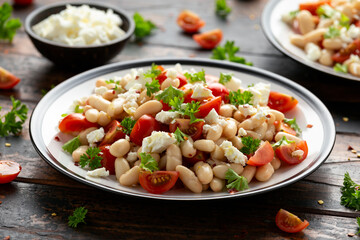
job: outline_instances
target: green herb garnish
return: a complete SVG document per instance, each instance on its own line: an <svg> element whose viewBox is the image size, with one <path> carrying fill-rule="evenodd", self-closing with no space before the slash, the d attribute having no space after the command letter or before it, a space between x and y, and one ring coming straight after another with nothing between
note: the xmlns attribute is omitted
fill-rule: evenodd
<svg viewBox="0 0 360 240"><path fill-rule="evenodd" d="M151 31L156 28L156 25L152 22L148 20L144 20L144 18L137 12L135 12L133 16L133 18L135 22L135 29L134 33L137 40L141 39L151 34Z"/></svg>
<svg viewBox="0 0 360 240"><path fill-rule="evenodd" d="M224 85L232 79L233 75L233 74L220 73L219 83L220 83Z"/></svg>
<svg viewBox="0 0 360 240"><path fill-rule="evenodd" d="M73 215L69 216L68 219L68 225L71 227L76 228L79 223L87 223L84 220L88 211L86 208L82 207L79 207L74 210Z"/></svg>
<svg viewBox="0 0 360 240"><path fill-rule="evenodd" d="M256 139L249 136L250 137L244 137L241 139L243 146L240 150L243 153L248 155L253 153L257 150L259 146L261 141L260 139Z"/></svg>
<svg viewBox="0 0 360 240"><path fill-rule="evenodd" d="M79 136L78 136L74 138L65 143L62 147L63 150L71 154L79 147L81 146L80 139L79 141Z"/></svg>
<svg viewBox="0 0 360 240"><path fill-rule="evenodd" d="M348 18L345 14L341 13L341 16L339 21L339 25L340 25L347 28L347 30L350 26L350 21L349 16Z"/></svg>
<svg viewBox="0 0 360 240"><path fill-rule="evenodd" d="M226 173L225 178L226 179L228 184L226 185L227 189L235 189L238 191L242 191L248 189L248 182L246 178L242 176L239 176L233 169L229 168Z"/></svg>
<svg viewBox="0 0 360 240"><path fill-rule="evenodd" d="M333 38L340 36L340 30L337 28L333 26L331 26L327 29L329 30L324 34L324 38L326 39Z"/></svg>
<svg viewBox="0 0 360 240"><path fill-rule="evenodd" d="M348 72L347 67L347 65L338 63L337 62L333 68L335 72L343 73L347 73Z"/></svg>
<svg viewBox="0 0 360 240"><path fill-rule="evenodd" d="M251 99L253 95L250 91L244 91L242 94L240 90L240 89L236 91L231 91L229 94L229 99L231 104L237 106L247 104L253 105L251 103Z"/></svg>
<svg viewBox="0 0 360 240"><path fill-rule="evenodd" d="M123 119L120 124L121 124L122 128L122 130L125 134L130 135L133 128L136 122L137 121L130 118L131 117L127 117Z"/></svg>
<svg viewBox="0 0 360 240"><path fill-rule="evenodd" d="M141 154L140 152L141 163L139 167L146 171L150 171L151 172L159 170L158 164L157 162L150 154L142 152Z"/></svg>
<svg viewBox="0 0 360 240"><path fill-rule="evenodd" d="M346 172L344 176L343 187L341 187L341 194L342 192L341 200L341 205L343 205L348 208L357 210L358 212L360 209L360 185L355 183L351 178L348 172Z"/></svg>
<svg viewBox="0 0 360 240"><path fill-rule="evenodd" d="M227 41L223 47L219 46L214 49L213 49L211 58L214 59L223 60L227 60L231 62L234 62L250 66L254 65L250 62L246 62L245 58L234 55L241 49L238 47L234 46L234 41Z"/></svg>
<svg viewBox="0 0 360 240"><path fill-rule="evenodd" d="M230 13L232 9L227 5L226 0L216 0L215 5L216 3L216 7L215 11L218 16L222 18L226 18Z"/></svg>
<svg viewBox="0 0 360 240"><path fill-rule="evenodd" d="M20 100L16 100L11 96L10 96L12 103L12 107L11 111L6 114L2 116L0 116L0 136L4 137L10 135L10 133L16 135L20 133L22 129L22 126L25 122L27 118L27 114L28 110L27 106L24 104L22 104ZM0 112L2 108L0 105Z"/></svg>
<svg viewBox="0 0 360 240"><path fill-rule="evenodd" d="M142 74L145 76L143 77L154 79L161 74L162 71L157 67L159 66L154 63L152 63L151 69L149 69L146 73Z"/></svg>
<svg viewBox="0 0 360 240"><path fill-rule="evenodd" d="M160 84L158 80L157 79L153 79L151 83L146 82L145 85L145 86L147 89L147 96L151 97L152 94L158 92L160 89Z"/></svg>
<svg viewBox="0 0 360 240"><path fill-rule="evenodd" d="M295 18L300 11L301 10L293 10L295 11L291 11L290 10L289 15L292 19Z"/></svg>
<svg viewBox="0 0 360 240"><path fill-rule="evenodd" d="M188 79L190 83L201 82L202 82L206 83L205 76L205 72L203 69L202 71L195 73L184 73L184 76Z"/></svg>
<svg viewBox="0 0 360 240"><path fill-rule="evenodd" d="M299 133L300 135L302 131L298 125L296 121L296 118L292 119L290 119L284 118L283 121L285 123L290 126L290 127L296 131L298 137Z"/></svg>
<svg viewBox="0 0 360 240"><path fill-rule="evenodd" d="M281 145L285 145L293 143L295 143L295 141L289 140L284 136L280 139L280 140L272 145L273 149L275 149L281 146Z"/></svg>
<svg viewBox="0 0 360 240"><path fill-rule="evenodd" d="M177 127L176 131L174 133L175 138L179 144L180 143L188 139L188 135L187 135L184 133Z"/></svg>
<svg viewBox="0 0 360 240"><path fill-rule="evenodd" d="M16 33L16 30L20 28L22 26L21 22L18 18L14 19L8 19L11 17L12 11L13 10L10 4L6 2L4 2L0 8L0 39L10 40L8 41L11 43Z"/></svg>
<svg viewBox="0 0 360 240"><path fill-rule="evenodd" d="M329 6L330 5L324 4L326 5L323 5L317 8L316 12L318 16L325 18L330 18L334 15L335 11L334 9Z"/></svg>
<svg viewBox="0 0 360 240"><path fill-rule="evenodd" d="M98 154L102 151L99 148L95 147L89 147L86 152L86 154L81 155L79 165L83 168L87 166L87 165L89 166L91 170L93 170L102 166L101 164L101 160L104 159Z"/></svg>
<svg viewBox="0 0 360 240"><path fill-rule="evenodd" d="M178 89L171 86L170 86L167 88L161 93L155 96L156 99L160 101L161 99L164 103L169 104L170 101L176 97L181 98L184 96L184 92L183 91Z"/></svg>

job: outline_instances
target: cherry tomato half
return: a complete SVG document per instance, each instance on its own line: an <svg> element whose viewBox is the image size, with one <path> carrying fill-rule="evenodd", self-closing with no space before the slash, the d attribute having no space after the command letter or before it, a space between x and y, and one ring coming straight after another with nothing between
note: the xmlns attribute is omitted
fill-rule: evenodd
<svg viewBox="0 0 360 240"><path fill-rule="evenodd" d="M9 160L1 160L0 163L0 184L8 183L12 181L17 177L21 170L22 169L19 163L14 162Z"/></svg>
<svg viewBox="0 0 360 240"><path fill-rule="evenodd" d="M308 152L308 147L306 141L303 140L297 143L293 143L282 145L275 150L276 156L281 160L287 163L292 165L301 163L307 156ZM297 150L302 150L304 153L300 156L293 155L293 152Z"/></svg>
<svg viewBox="0 0 360 240"><path fill-rule="evenodd" d="M205 25L205 23L198 15L193 12L187 10L183 10L179 15L177 19L177 23L185 32L190 33L194 33L196 32Z"/></svg>
<svg viewBox="0 0 360 240"><path fill-rule="evenodd" d="M105 132L106 132L104 139L102 141L99 146L100 146L113 143L119 139L121 139L125 138L126 134L123 131L123 129L121 125L117 120L114 120L108 124L105 128Z"/></svg>
<svg viewBox="0 0 360 240"><path fill-rule="evenodd" d="M295 130L288 125L288 124L283 122L282 120L280 123L276 123L279 125L276 125L276 127L277 131L289 133L290 134L296 136L296 134L297 134Z"/></svg>
<svg viewBox="0 0 360 240"><path fill-rule="evenodd" d="M206 100L202 102L199 108L199 111L195 113L195 116L198 118L203 118L207 116L209 112L213 109L218 113L220 109L220 106L222 101L222 97L218 96L220 97L213 98L209 100L206 101Z"/></svg>
<svg viewBox="0 0 360 240"><path fill-rule="evenodd" d="M303 221L295 215L285 210L281 209L280 209L276 216L276 225L283 231L290 233L295 233L301 231L307 227L308 225L309 227L309 222L306 220Z"/></svg>
<svg viewBox="0 0 360 240"><path fill-rule="evenodd" d="M13 74L6 70L0 67L0 89L10 89L17 85L20 81L21 80L13 75Z"/></svg>
<svg viewBox="0 0 360 240"><path fill-rule="evenodd" d="M187 80L185 76L183 74L179 73L177 73L177 78L179 79L180 83L180 84L178 88L179 88L185 85L186 83L187 85ZM164 70L166 71L162 71L162 73L155 78L159 81L160 86L167 78L166 73L168 71Z"/></svg>
<svg viewBox="0 0 360 240"><path fill-rule="evenodd" d="M211 90L213 95L216 97L220 96L222 99L222 101L227 102L228 100L229 90L223 85L219 83L209 83L207 87L207 88Z"/></svg>
<svg viewBox="0 0 360 240"><path fill-rule="evenodd" d="M179 176L179 172L175 171L155 171L152 173L148 171L141 171L139 177L139 181L141 186L147 191L151 193L158 194L164 193L165 192L171 189L175 184Z"/></svg>
<svg viewBox="0 0 360 240"><path fill-rule="evenodd" d="M84 130L91 127L96 127L99 125L96 123L92 123L87 120L83 114L77 113L72 113L63 118L59 124L59 127L60 131L65 133L70 132L76 132Z"/></svg>
<svg viewBox="0 0 360 240"><path fill-rule="evenodd" d="M207 49L212 49L216 47L221 41L223 36L222 32L220 29L217 29L213 30L199 34L197 34L193 35L193 38L202 48Z"/></svg>
<svg viewBox="0 0 360 240"><path fill-rule="evenodd" d="M101 161L101 162L102 167L105 167L106 171L107 169L111 175L114 175L115 173L115 163L116 157L111 154L110 151L110 145L108 144L109 145L104 145L99 147L99 149L102 151L98 154L103 158Z"/></svg>
<svg viewBox="0 0 360 240"><path fill-rule="evenodd" d="M330 0L321 0L323 1L311 2L300 3L299 8L301 10L305 10L309 11L312 15L317 15L316 11L318 8L319 7L326 4L330 5Z"/></svg>
<svg viewBox="0 0 360 240"><path fill-rule="evenodd" d="M291 110L296 107L296 106L298 102L295 98L289 95L277 92L275 92L271 91L269 97L268 106L272 109L274 109L280 111L284 113Z"/></svg>
<svg viewBox="0 0 360 240"><path fill-rule="evenodd" d="M201 161L205 162L208 158L208 154L205 153L205 152L198 150L196 150L196 154L191 158L184 158L185 161L191 165L191 166L200 161Z"/></svg>
<svg viewBox="0 0 360 240"><path fill-rule="evenodd" d="M135 124L131 132L130 137L131 142L132 142L140 146L142 145L142 142L144 138L150 136L153 131L158 131L162 128L161 127L159 123L153 116L147 114L140 117Z"/></svg>
<svg viewBox="0 0 360 240"><path fill-rule="evenodd" d="M178 127L183 133L184 133L191 137L194 141L200 138L202 134L204 122L202 121L197 122L193 123L190 126L190 119L175 119L175 122L170 124L169 127L170 132L175 132Z"/></svg>
<svg viewBox="0 0 360 240"><path fill-rule="evenodd" d="M255 166L262 166L272 161L274 157L274 151L271 145L267 140L266 142L261 145L255 152L255 154L251 157L247 163L248 165Z"/></svg>

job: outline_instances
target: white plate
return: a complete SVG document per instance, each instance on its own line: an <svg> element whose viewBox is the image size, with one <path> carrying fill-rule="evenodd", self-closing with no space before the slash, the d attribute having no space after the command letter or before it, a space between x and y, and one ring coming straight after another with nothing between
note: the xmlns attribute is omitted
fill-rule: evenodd
<svg viewBox="0 0 360 240"><path fill-rule="evenodd" d="M306 89L295 83L278 75L252 67L220 61L197 59L153 59L112 64L94 69L73 77L57 86L44 96L33 111L30 122L30 133L33 144L41 157L57 170L78 181L98 188L118 193L141 197L172 200L200 200L250 196L279 188L298 181L316 170L326 159L330 153L335 141L335 128L333 120L329 112L321 101ZM222 72L231 72L243 81L243 86L253 83L262 82L271 83L272 90L282 92L294 96L299 102L297 108L286 115L291 118L296 117L298 124L303 130L302 137L307 141L309 148L308 158L300 164L293 166L287 166L280 168L268 182L250 182L250 189L232 195L225 191L217 193L206 191L200 194L195 194L185 189L177 189L171 190L161 195L150 194L140 187L125 187L120 185L113 176L101 179L85 179L86 171L77 166L75 166L70 155L62 151L60 142L54 140L54 136L58 133L57 127L62 113L66 112L74 100L90 95L94 88L96 79L100 77L110 78L114 76L122 76L132 68L148 68L154 62L165 67L173 66L178 62L182 64L184 70L192 68L199 70L203 69L209 74L218 75ZM312 124L313 128L306 128L307 124Z"/></svg>
<svg viewBox="0 0 360 240"><path fill-rule="evenodd" d="M332 67L328 67L312 61L307 58L305 53L303 49L301 49L290 43L289 37L294 33L291 27L282 21L281 18L282 15L291 11L297 10L299 8L299 4L303 2L308 2L312 0L272 0L267 3L264 9L262 14L262 18L261 22L263 31L268 39L275 47L286 55L303 64L320 71L336 76L347 79L353 80L360 81L360 78L349 74L345 74L339 73L334 71Z"/></svg>

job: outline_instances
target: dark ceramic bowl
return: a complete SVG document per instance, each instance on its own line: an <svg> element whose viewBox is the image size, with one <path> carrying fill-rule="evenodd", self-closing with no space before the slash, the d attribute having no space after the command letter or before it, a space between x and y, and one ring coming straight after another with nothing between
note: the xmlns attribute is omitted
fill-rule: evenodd
<svg viewBox="0 0 360 240"><path fill-rule="evenodd" d="M42 55L56 64L74 68L88 68L101 65L113 58L122 50L126 43L133 34L135 27L134 21L125 11L112 6L109 6L100 2L69 2L65 3L58 3L45 6L35 10L26 17L25 24L25 28L26 32L37 49ZM91 46L70 46L43 38L37 35L32 29L33 26L51 15L56 14L65 9L68 4L75 6L88 5L91 7L102 10L112 9L115 14L119 15L123 22L121 29L124 30L125 34L119 38L104 44Z"/></svg>

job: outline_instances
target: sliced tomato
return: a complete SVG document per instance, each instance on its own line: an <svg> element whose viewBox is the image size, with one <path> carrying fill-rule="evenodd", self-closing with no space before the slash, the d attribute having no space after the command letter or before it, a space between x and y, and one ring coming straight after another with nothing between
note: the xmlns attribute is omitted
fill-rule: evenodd
<svg viewBox="0 0 360 240"><path fill-rule="evenodd" d="M318 8L319 7L325 4L331 5L330 4L330 0L321 0L323 1L314 2L310 2L300 3L299 8L301 10L305 10L309 11L312 15L317 15L316 11Z"/></svg>
<svg viewBox="0 0 360 240"><path fill-rule="evenodd" d="M341 64L347 60L348 59L349 59L351 54L342 54L339 52L336 53L332 55L332 60L337 63L341 63Z"/></svg>
<svg viewBox="0 0 360 240"><path fill-rule="evenodd" d="M202 135L203 128L204 122L202 121L197 122L190 124L190 119L174 119L176 120L172 123L170 123L169 128L170 132L175 132L178 127L183 133L184 133L191 137L194 141L200 138Z"/></svg>
<svg viewBox="0 0 360 240"><path fill-rule="evenodd" d="M269 97L268 106L272 109L274 109L280 111L284 113L291 110L291 109L295 108L298 102L295 98L289 95L277 92L275 92L271 91Z"/></svg>
<svg viewBox="0 0 360 240"><path fill-rule="evenodd" d="M185 32L189 33L193 33L198 32L200 28L202 28L205 24L205 22L196 14L195 13L188 10L183 10L179 15L177 19L177 23Z"/></svg>
<svg viewBox="0 0 360 240"><path fill-rule="evenodd" d="M165 81L167 77L166 74L166 70L165 70L160 73L162 74L160 74L155 78L159 81L160 85Z"/></svg>
<svg viewBox="0 0 360 240"><path fill-rule="evenodd" d="M162 110L165 111L167 111L171 109L171 107L167 104L162 101L164 100L160 100L160 102L161 102L163 106Z"/></svg>
<svg viewBox="0 0 360 240"><path fill-rule="evenodd" d="M105 132L106 132L104 139L102 141L99 146L100 146L113 143L119 139L121 139L125 138L126 134L123 132L123 128L120 123L116 120L114 120L108 124L105 128Z"/></svg>
<svg viewBox="0 0 360 240"><path fill-rule="evenodd" d="M281 160L287 163L292 165L301 163L304 159L306 159L308 152L308 147L306 141L303 140L297 143L293 143L282 145L275 150L276 156ZM293 152L297 150L302 150L304 153L300 156L293 155Z"/></svg>
<svg viewBox="0 0 360 240"><path fill-rule="evenodd" d="M278 131L285 132L290 134L296 136L297 132L296 134L296 131L292 128L286 123L285 124L282 120L282 122L280 122L278 127L277 128Z"/></svg>
<svg viewBox="0 0 360 240"><path fill-rule="evenodd" d="M204 161L203 162L207 160L208 158L208 154L202 151L198 150L196 150L196 153L193 157L189 158L184 158L185 161L191 165L193 165L198 162L200 161Z"/></svg>
<svg viewBox="0 0 360 240"><path fill-rule="evenodd" d="M104 166L106 170L108 170L111 175L114 175L115 173L115 163L116 157L111 154L110 151L110 145L108 144L109 145L104 145L99 147L99 148L101 151L99 155L102 157L101 164L103 168Z"/></svg>
<svg viewBox="0 0 360 240"><path fill-rule="evenodd" d="M187 80L187 78L182 74L178 73L177 76L178 80L179 78L180 84L178 88L180 88L188 83Z"/></svg>
<svg viewBox="0 0 360 240"><path fill-rule="evenodd" d="M223 35L222 31L220 29L217 29L213 30L199 34L197 34L193 35L193 38L202 48L207 49L212 49L214 48L221 42Z"/></svg>
<svg viewBox="0 0 360 240"><path fill-rule="evenodd" d="M142 145L142 140L146 137L150 136L153 131L158 131L162 128L161 127L159 123L153 116L147 114L140 117L135 124L131 132L130 137L131 142L132 142L140 146Z"/></svg>
<svg viewBox="0 0 360 240"><path fill-rule="evenodd" d="M262 166L272 161L274 157L274 151L271 145L267 140L265 143L264 143L256 150L254 155L248 160L247 164L253 166Z"/></svg>
<svg viewBox="0 0 360 240"><path fill-rule="evenodd" d="M151 193L158 194L164 193L165 192L171 189L175 184L179 176L179 172L175 171L155 171L152 173L148 171L141 171L139 177L139 181L141 186L147 191Z"/></svg>
<svg viewBox="0 0 360 240"><path fill-rule="evenodd" d="M338 52L337 52L332 56L332 60L338 63L342 63L348 59L349 59L352 54L360 56L360 39L356 39L351 43L346 46L346 48L342 49Z"/></svg>
<svg viewBox="0 0 360 240"><path fill-rule="evenodd" d="M17 177L21 170L22 169L20 164L9 160L1 160L0 163L0 184L8 183L12 181Z"/></svg>
<svg viewBox="0 0 360 240"><path fill-rule="evenodd" d="M209 83L207 87L207 88L211 90L213 95L216 97L220 96L225 103L228 101L229 90L223 85L219 83Z"/></svg>
<svg viewBox="0 0 360 240"><path fill-rule="evenodd" d="M309 222L306 220L303 221L295 215L283 209L280 209L276 216L276 220L275 221L277 226L283 231L290 233L295 233L301 231L307 227L309 226Z"/></svg>
<svg viewBox="0 0 360 240"><path fill-rule="evenodd" d="M65 133L72 132L76 132L84 130L91 127L96 127L99 125L96 123L92 123L87 120L83 114L77 113L72 113L63 118L59 124L59 127L60 131Z"/></svg>
<svg viewBox="0 0 360 240"><path fill-rule="evenodd" d="M195 116L198 118L203 118L207 116L209 112L213 109L218 113L220 109L220 106L222 101L222 97L220 95L219 97L213 98L209 100L202 101L202 102L199 108L199 111L195 113Z"/></svg>
<svg viewBox="0 0 360 240"><path fill-rule="evenodd" d="M184 95L184 103L189 103L193 101L197 102L198 100L191 98L193 93L193 90L191 89L187 89L183 91L185 92Z"/></svg>
<svg viewBox="0 0 360 240"><path fill-rule="evenodd" d="M17 85L20 81L20 79L15 76L11 73L3 68L0 67L0 89L10 89Z"/></svg>

